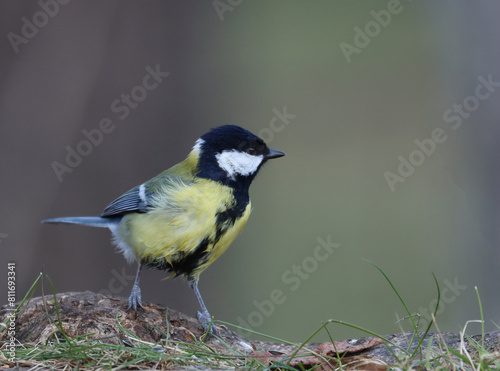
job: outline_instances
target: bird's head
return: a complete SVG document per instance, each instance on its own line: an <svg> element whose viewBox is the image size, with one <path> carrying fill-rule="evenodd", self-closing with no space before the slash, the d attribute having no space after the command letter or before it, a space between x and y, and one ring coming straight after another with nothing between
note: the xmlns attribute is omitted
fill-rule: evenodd
<svg viewBox="0 0 500 371"><path fill-rule="evenodd" d="M249 185L255 177L260 168L267 160L284 156L286 154L277 150L268 148L263 140L250 132L238 126L232 125L225 125L213 129L199 138L192 150L198 152L198 177L206 178L221 182L227 185Z"/></svg>

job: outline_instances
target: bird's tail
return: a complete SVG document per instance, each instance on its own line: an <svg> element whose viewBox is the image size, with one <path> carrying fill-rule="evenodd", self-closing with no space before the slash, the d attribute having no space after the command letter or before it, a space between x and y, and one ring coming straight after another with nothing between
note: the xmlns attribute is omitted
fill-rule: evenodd
<svg viewBox="0 0 500 371"><path fill-rule="evenodd" d="M90 217L62 217L60 218L56 218L44 220L43 219L42 223L47 223L56 224L60 223L71 224L76 224L97 227L107 228L115 224L119 221L114 218Z"/></svg>

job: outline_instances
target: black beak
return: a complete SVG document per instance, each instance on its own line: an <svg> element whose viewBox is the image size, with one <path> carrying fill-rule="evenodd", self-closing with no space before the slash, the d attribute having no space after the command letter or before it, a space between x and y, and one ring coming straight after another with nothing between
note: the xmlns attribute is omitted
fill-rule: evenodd
<svg viewBox="0 0 500 371"><path fill-rule="evenodd" d="M285 154L285 153L281 151L274 149L269 149L269 153L264 156L266 160L267 159L271 159L278 158L286 155Z"/></svg>

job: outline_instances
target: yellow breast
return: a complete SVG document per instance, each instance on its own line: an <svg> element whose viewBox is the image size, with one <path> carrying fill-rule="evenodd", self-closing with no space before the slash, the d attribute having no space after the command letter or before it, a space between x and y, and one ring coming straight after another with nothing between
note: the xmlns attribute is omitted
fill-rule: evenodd
<svg viewBox="0 0 500 371"><path fill-rule="evenodd" d="M235 206L235 201L232 189L217 182L206 179L197 179L191 183L185 183L177 178L173 178L162 185L163 189L159 191L152 201L153 208L148 213L134 213L128 214L124 217L119 229L120 237L132 247L138 261L143 262L149 262L164 269L170 269L177 274L183 274L195 279L227 249L246 224L251 210L250 201L240 216L217 236L217 215L222 212ZM162 263L166 264L163 268Z"/></svg>

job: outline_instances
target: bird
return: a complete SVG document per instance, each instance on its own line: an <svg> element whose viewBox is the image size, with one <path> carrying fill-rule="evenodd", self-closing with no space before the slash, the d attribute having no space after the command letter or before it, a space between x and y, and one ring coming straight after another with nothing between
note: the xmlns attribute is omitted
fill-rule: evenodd
<svg viewBox="0 0 500 371"><path fill-rule="evenodd" d="M139 282L143 267L165 270L171 274L167 277L185 277L194 292L201 308L196 314L206 333L217 334L212 318L203 300L198 287L200 275L225 252L247 223L251 210L249 187L261 168L268 160L285 156L284 152L269 148L263 140L242 127L234 125L224 125L212 129L197 139L186 159L147 181L131 189L110 203L99 216L62 217L43 220L43 223L64 223L107 228L111 231L113 242L129 263L137 261L137 271L129 299L127 311L133 308L136 314L139 307L143 308Z"/></svg>

